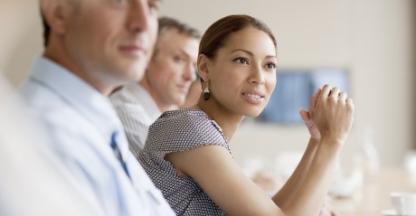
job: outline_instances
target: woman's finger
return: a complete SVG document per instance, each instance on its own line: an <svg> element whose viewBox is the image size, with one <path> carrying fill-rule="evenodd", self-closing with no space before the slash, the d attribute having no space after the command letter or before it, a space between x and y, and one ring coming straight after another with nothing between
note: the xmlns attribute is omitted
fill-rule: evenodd
<svg viewBox="0 0 416 216"><path fill-rule="evenodd" d="M339 94L339 100L345 103L348 102L346 101L348 97L347 93L341 92Z"/></svg>
<svg viewBox="0 0 416 216"><path fill-rule="evenodd" d="M338 100L338 97L340 92L339 88L335 87L333 87L330 92L329 95L329 97L331 97L336 100Z"/></svg>
<svg viewBox="0 0 416 216"><path fill-rule="evenodd" d="M317 92L315 93L314 98L313 104L312 104L314 109L316 108L321 96L322 90L322 88L319 88Z"/></svg>

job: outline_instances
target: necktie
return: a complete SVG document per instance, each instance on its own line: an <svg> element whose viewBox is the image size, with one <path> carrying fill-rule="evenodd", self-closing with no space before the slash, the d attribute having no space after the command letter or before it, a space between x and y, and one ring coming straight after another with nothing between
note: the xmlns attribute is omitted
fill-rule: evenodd
<svg viewBox="0 0 416 216"><path fill-rule="evenodd" d="M111 136L111 141L110 145L116 157L119 161L124 171L129 178L130 178L130 175L126 164L122 157L121 152L117 143L118 132L116 131L114 131Z"/></svg>

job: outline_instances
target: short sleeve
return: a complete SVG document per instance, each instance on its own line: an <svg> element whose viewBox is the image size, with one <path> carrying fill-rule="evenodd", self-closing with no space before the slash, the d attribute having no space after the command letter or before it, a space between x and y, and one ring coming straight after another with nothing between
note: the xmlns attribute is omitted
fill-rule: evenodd
<svg viewBox="0 0 416 216"><path fill-rule="evenodd" d="M228 145L219 126L214 121L210 120L206 114L201 111L176 111L171 112L166 112L149 128L149 132L145 147L145 151L158 152L162 153L164 155L168 153L186 151L207 145L218 145L224 147L230 152L229 146Z"/></svg>

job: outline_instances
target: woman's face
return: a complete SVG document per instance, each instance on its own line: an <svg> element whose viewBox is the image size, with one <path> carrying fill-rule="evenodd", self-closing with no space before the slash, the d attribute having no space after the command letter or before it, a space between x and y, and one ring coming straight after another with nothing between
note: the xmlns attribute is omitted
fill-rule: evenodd
<svg viewBox="0 0 416 216"><path fill-rule="evenodd" d="M217 52L215 58L208 60L207 67L207 76L212 97L217 103L233 113L253 117L258 116L262 111L266 105L276 85L276 68L277 64L276 49L270 36L262 31L252 27L248 27L230 35L223 46Z"/></svg>

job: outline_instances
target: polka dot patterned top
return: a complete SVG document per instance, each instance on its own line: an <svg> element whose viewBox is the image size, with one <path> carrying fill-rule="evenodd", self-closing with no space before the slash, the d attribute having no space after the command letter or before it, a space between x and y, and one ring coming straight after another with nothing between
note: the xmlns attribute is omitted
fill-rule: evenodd
<svg viewBox="0 0 416 216"><path fill-rule="evenodd" d="M231 155L229 146L218 124L207 116L205 112L197 109L181 109L183 110L170 111L163 113L155 123L150 127L148 137L144 148L139 157L140 162L154 183L161 191L177 215L201 216L220 215L224 215L224 212L217 206L191 177L177 174L177 170L172 165L169 161L164 160L165 155L169 153L187 151L208 145L216 145L224 147Z"/></svg>

